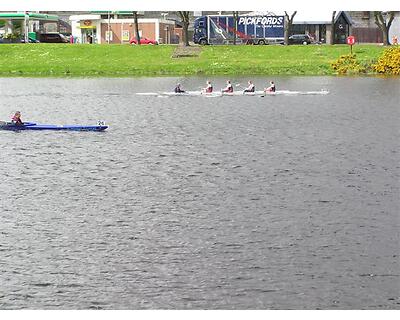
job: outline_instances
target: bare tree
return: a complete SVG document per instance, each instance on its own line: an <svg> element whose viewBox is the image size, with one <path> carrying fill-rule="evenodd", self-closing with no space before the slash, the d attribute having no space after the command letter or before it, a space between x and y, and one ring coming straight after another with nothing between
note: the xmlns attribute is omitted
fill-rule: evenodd
<svg viewBox="0 0 400 320"><path fill-rule="evenodd" d="M331 24L330 28L331 32L330 43L328 44L333 45L335 42L335 23L336 11L333 11L332 14L331 20Z"/></svg>
<svg viewBox="0 0 400 320"><path fill-rule="evenodd" d="M389 30L394 19L394 16L395 12L393 11L385 12L374 11L375 23L379 28L382 32L384 45L389 45ZM384 15L388 17L388 19L385 19Z"/></svg>
<svg viewBox="0 0 400 320"><path fill-rule="evenodd" d="M140 38L138 22L138 16L137 11L133 11L134 21L135 27L136 39L137 45L140 45Z"/></svg>
<svg viewBox="0 0 400 320"><path fill-rule="evenodd" d="M292 24L293 24L293 20L297 12L298 11L294 11L290 16L286 11L284 11L285 15L284 34L284 44L287 45L289 44L289 38L291 30Z"/></svg>
<svg viewBox="0 0 400 320"><path fill-rule="evenodd" d="M189 12L190 11L178 11L178 13L181 19L183 26L184 45L185 46L189 46L189 42L188 29L190 21Z"/></svg>
<svg viewBox="0 0 400 320"><path fill-rule="evenodd" d="M236 45L237 33L236 35L237 31L238 17L239 13L238 11L233 11L233 45Z"/></svg>

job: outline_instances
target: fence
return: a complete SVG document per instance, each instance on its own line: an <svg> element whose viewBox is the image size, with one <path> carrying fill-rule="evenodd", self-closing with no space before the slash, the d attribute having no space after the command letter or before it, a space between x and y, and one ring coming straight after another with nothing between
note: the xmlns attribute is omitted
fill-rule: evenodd
<svg viewBox="0 0 400 320"><path fill-rule="evenodd" d="M352 35L356 37L355 38L357 43L381 43L383 42L383 38L381 30L378 28L373 29L369 28L352 28Z"/></svg>

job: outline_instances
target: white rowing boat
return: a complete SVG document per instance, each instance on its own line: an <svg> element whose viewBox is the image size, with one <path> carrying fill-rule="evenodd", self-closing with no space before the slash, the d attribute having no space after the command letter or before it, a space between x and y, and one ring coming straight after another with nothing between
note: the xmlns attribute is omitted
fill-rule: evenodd
<svg viewBox="0 0 400 320"><path fill-rule="evenodd" d="M186 91L182 93L168 92L152 92L136 93L136 95L149 96L197 96L210 97L233 96L263 96L292 95L325 95L330 93L326 90L314 91L300 91L282 90L278 90L274 92L267 92L261 91L249 92L237 91L230 93L224 92L220 92L216 91L212 93L206 93L202 91Z"/></svg>

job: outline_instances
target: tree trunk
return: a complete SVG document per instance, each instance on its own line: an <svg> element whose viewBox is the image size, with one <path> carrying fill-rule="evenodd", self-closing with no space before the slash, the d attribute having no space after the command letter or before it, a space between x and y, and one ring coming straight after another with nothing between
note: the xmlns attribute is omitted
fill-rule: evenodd
<svg viewBox="0 0 400 320"><path fill-rule="evenodd" d="M238 15L238 11L233 11L233 45L236 45L237 33L236 35L237 31L237 27Z"/></svg>
<svg viewBox="0 0 400 320"><path fill-rule="evenodd" d="M289 44L289 31L290 33L289 28L290 30L289 25L289 21L287 13L285 11L284 31L284 44L287 45Z"/></svg>
<svg viewBox="0 0 400 320"><path fill-rule="evenodd" d="M184 45L185 46L189 46L189 36L188 29L190 21L189 12L190 11L178 11L178 13L181 18L181 19L183 26Z"/></svg>
<svg viewBox="0 0 400 320"><path fill-rule="evenodd" d="M383 36L383 44L386 45L390 45L389 41L388 30L385 26L382 30Z"/></svg>
<svg viewBox="0 0 400 320"><path fill-rule="evenodd" d="M335 43L335 21L336 11L333 11L332 14L330 30L331 28L331 36L329 44L332 45Z"/></svg>
<svg viewBox="0 0 400 320"><path fill-rule="evenodd" d="M138 18L137 11L133 11L134 19L135 29L137 45L140 45L140 38L138 22ZM158 40L156 39L155 39L156 41Z"/></svg>
<svg viewBox="0 0 400 320"><path fill-rule="evenodd" d="M394 19L394 13L393 11L386 13L389 15L389 19L390 20L386 21L383 16L383 13L378 11L374 11L375 23L378 26L382 33L383 37L383 44L386 45L390 45L388 32Z"/></svg>
<svg viewBox="0 0 400 320"><path fill-rule="evenodd" d="M291 27L293 23L294 16L296 15L297 11L294 11L292 15L290 16L285 10L285 15L284 32L284 44L287 45L289 44L289 38L291 30Z"/></svg>
<svg viewBox="0 0 400 320"><path fill-rule="evenodd" d="M188 30L189 24L185 22L184 25L184 44L185 46L189 46L189 35Z"/></svg>

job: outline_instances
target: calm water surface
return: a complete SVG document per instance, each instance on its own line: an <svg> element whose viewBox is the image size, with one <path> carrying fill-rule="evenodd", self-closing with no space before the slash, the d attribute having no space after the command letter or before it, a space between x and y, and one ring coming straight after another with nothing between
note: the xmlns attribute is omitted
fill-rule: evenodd
<svg viewBox="0 0 400 320"><path fill-rule="evenodd" d="M205 84L205 78L81 79L0 79L0 119L7 120L17 108L21 110L25 121L56 124L91 124L104 119L110 127L105 133L81 132L0 132L0 309L161 309L400 309L399 128L400 79L370 78L297 77L293 78L275 78L278 88L302 91L328 89L331 94L324 96L227 97L220 98L135 96L135 92L165 91L171 89L177 80L192 91ZM255 78L255 83L259 89L271 79ZM223 87L224 79L214 78L214 87ZM246 83L248 79L231 79L235 83Z"/></svg>

